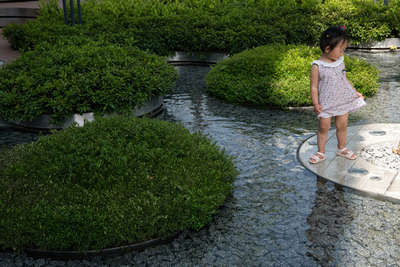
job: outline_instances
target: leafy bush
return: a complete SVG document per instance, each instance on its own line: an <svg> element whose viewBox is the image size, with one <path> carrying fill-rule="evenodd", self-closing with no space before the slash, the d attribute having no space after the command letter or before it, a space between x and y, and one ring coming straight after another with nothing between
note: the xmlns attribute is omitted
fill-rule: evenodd
<svg viewBox="0 0 400 267"><path fill-rule="evenodd" d="M208 90L211 94L233 103L258 105L265 106L273 106L282 108L290 106L303 106L312 104L309 91L309 78L311 66L310 63L319 57L320 53L320 49L306 46L284 45L267 45L242 52L220 62L207 74L206 79ZM348 79L354 84L355 88L366 96L370 96L374 94L378 87L378 74L377 70L365 61L358 59L345 56L345 61Z"/></svg>
<svg viewBox="0 0 400 267"><path fill-rule="evenodd" d="M357 90L357 91L361 92L364 96L369 97L373 96L378 90L379 86L378 77L378 70L366 61L355 57L345 57L346 75L349 80Z"/></svg>
<svg viewBox="0 0 400 267"><path fill-rule="evenodd" d="M391 33L391 37L400 37L400 0L390 0L388 6L389 4L389 9L388 9L386 14L385 15L386 18L389 23L390 27L392 31Z"/></svg>
<svg viewBox="0 0 400 267"><path fill-rule="evenodd" d="M82 127L71 127L55 134L41 137L35 143L19 145L8 151L0 154L0 229L0 247L17 249L34 248L49 250L80 250L97 249L139 242L154 238L162 238L185 229L199 229L209 222L219 206L223 204L227 196L231 193L233 180L237 173L230 157L207 138L198 133L191 134L181 125L155 120L117 116L109 118L101 118Z"/></svg>
<svg viewBox="0 0 400 267"><path fill-rule="evenodd" d="M71 27L64 24L63 13L62 9L58 9L58 1L54 0L49 0L47 4L42 0L40 1L39 17L34 20L31 20L23 24L9 24L3 28L3 35L7 38L13 49L27 50L32 49L44 41L45 42L54 43L59 39L64 37L67 38L71 36L82 34L82 26Z"/></svg>
<svg viewBox="0 0 400 267"><path fill-rule="evenodd" d="M352 38L352 42L356 44L373 40L381 40L385 38L390 37L393 29L387 15L393 8L389 8L383 4L383 2L375 4L374 1L354 0L326 0L321 6L321 15L324 19L324 23L326 28L330 25L346 25Z"/></svg>
<svg viewBox="0 0 400 267"><path fill-rule="evenodd" d="M164 3L157 0L105 0L100 2L93 0L83 3L83 12L84 24L74 28L64 25L62 12L44 7L41 16L34 21L20 26L6 26L4 34L14 47L21 49L31 49L43 41L52 42L61 38L67 38L73 36L87 36L95 40L104 40L116 43L129 43L161 55L166 55L171 51L181 50L190 51L224 51L230 53L240 52L244 49L271 43L300 42L310 43L315 40L317 32L308 18L315 16L318 0L310 0L297 5L295 0L278 2L270 0L237 2L232 0L188 1L171 1Z"/></svg>
<svg viewBox="0 0 400 267"><path fill-rule="evenodd" d="M193 0L189 1L129 0L88 0L82 4L83 24L73 27L65 26L62 11L53 5L43 5L40 18L23 25L8 25L4 30L4 34L15 48L24 49L32 49L43 41L52 42L61 38L68 38L72 36L87 36L95 40L104 40L119 44L128 43L161 55L166 55L171 51L179 50L192 51L223 51L229 53L235 53L258 46L274 43L317 44L321 32L331 25L345 24L352 36L355 44L372 40L378 40L388 37L399 37L399 18L400 0L390 0L388 6L383 5L382 1L376 4L371 0L301 0L266 0L260 1L248 0L239 2L234 0Z"/></svg>
<svg viewBox="0 0 400 267"><path fill-rule="evenodd" d="M129 112L137 105L143 104L147 100L156 95L164 95L173 85L177 77L176 70L166 62L165 58L150 54L131 46L122 47L114 44L105 44L101 42L93 42L87 39L77 38L71 42L76 44L60 41L55 45L43 43L33 51L26 52L20 57L11 63L0 69L0 116L8 120L31 120L43 114L51 114L55 120L60 120L74 113L97 112L95 113Z"/></svg>

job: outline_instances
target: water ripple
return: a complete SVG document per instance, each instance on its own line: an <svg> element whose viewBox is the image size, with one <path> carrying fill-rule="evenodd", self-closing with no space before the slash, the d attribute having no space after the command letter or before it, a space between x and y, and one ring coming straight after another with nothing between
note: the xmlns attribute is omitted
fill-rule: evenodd
<svg viewBox="0 0 400 267"><path fill-rule="evenodd" d="M209 96L205 91L204 75L209 71L208 67L185 66L177 67L180 77L173 93L165 98L166 109L159 119L181 123L192 132L199 131L213 139L219 146L235 157L235 164L241 172L234 183L234 193L218 213L211 224L198 232L186 231L171 243L109 259L93 259L85 262L86 266L110 265L167 266L354 266L396 266L400 261L400 205L365 197L350 189L344 189L318 179L302 167L296 158L296 150L301 142L316 131L317 119L311 111L285 111L235 106ZM377 54L354 52L352 54L366 59L381 69L381 89L376 96L367 100L368 105L360 111L350 115L349 125L380 122L400 122L398 108L400 101L400 54ZM13 138L20 143L17 132L3 131L0 135L0 145L8 143ZM13 263L24 260L24 256L12 257L5 254L0 259L0 263ZM46 259L46 264L51 266L52 262ZM26 136L27 142L33 138Z"/></svg>

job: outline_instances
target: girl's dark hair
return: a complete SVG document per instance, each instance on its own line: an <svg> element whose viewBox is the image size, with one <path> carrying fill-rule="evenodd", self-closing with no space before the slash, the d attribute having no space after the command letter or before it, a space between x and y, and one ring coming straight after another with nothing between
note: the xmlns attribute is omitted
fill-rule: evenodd
<svg viewBox="0 0 400 267"><path fill-rule="evenodd" d="M324 31L321 35L320 40L320 47L323 53L325 51L326 47L330 46L330 49L334 49L341 41L349 41L350 39L349 35L346 32L346 30L345 26L333 26Z"/></svg>

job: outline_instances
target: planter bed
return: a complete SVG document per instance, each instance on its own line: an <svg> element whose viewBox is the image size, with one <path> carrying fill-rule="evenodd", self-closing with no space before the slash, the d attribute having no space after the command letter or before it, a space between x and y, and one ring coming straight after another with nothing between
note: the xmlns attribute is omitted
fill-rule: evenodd
<svg viewBox="0 0 400 267"><path fill-rule="evenodd" d="M20 57L0 69L0 116L15 127L29 128L42 130L66 128L74 122L82 126L85 120L92 121L95 114L129 114L133 111L136 117L157 114L161 109L163 98L175 84L177 73L173 66L169 65L165 58L150 54L135 47L126 47L87 40L80 44L70 44L61 42L54 46L46 44L31 51L23 53Z"/></svg>
<svg viewBox="0 0 400 267"><path fill-rule="evenodd" d="M138 250L168 241L182 231L200 229L211 222L218 209L232 192L234 179L237 174L231 157L208 138L198 133L191 133L181 125L147 118L139 119L129 116L111 116L107 118L97 118L94 122L86 124L82 127L71 127L53 134L39 137L37 141L16 146L0 154L0 209L4 214L0 223L0 247L5 250L24 251L33 257L68 258L84 258L90 256L110 256L120 254L130 250Z"/></svg>

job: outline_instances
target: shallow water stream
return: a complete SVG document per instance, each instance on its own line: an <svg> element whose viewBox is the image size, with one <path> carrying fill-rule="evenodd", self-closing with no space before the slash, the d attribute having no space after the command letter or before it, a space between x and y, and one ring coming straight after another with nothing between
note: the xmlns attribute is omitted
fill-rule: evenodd
<svg viewBox="0 0 400 267"><path fill-rule="evenodd" d="M350 189L340 188L317 179L315 175L303 168L296 158L296 150L303 140L316 132L317 120L311 111L282 111L235 106L206 95L204 78L210 68L199 66L177 66L180 77L174 92L165 99L166 111L158 118L181 123L191 131L200 131L209 136L230 154L236 156L235 163L240 172L234 184L234 193L209 226L198 232L186 232L180 235L171 243L113 258L63 262L44 259L34 260L28 257L7 253L0 253L0 266L22 266L26 264L49 266L246 266L400 266L400 205L363 196ZM387 53L379 54L350 52L377 65L380 70L380 90L374 98L367 99L367 106L350 115L349 125L382 122L400 122L400 54ZM0 146L35 140L35 135L3 129L0 133Z"/></svg>

